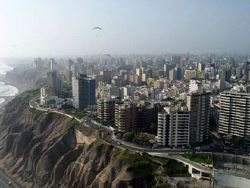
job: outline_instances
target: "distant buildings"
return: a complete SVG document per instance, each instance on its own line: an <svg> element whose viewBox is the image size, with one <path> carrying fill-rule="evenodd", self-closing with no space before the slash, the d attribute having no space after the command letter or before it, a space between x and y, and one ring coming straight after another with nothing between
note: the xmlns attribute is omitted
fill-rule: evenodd
<svg viewBox="0 0 250 188"><path fill-rule="evenodd" d="M62 81L58 76L56 71L49 71L51 72L47 72L47 76L48 86L52 88L53 94L53 95L60 96L62 93Z"/></svg>
<svg viewBox="0 0 250 188"><path fill-rule="evenodd" d="M246 62L245 67L245 82L248 83L250 82L250 59Z"/></svg>
<svg viewBox="0 0 250 188"><path fill-rule="evenodd" d="M111 83L112 73L111 71L107 69L104 69L100 71L100 79L99 77L100 81L101 81L105 83L110 84Z"/></svg>
<svg viewBox="0 0 250 188"><path fill-rule="evenodd" d="M83 109L96 104L97 97L97 111L98 117L103 124L108 125L115 125L119 131L124 133L128 131L153 133L155 130L153 124L157 124L158 128L157 135L157 139L160 144L164 146L174 146L176 147L199 144L209 139L209 120L211 126L220 133L224 135L230 134L236 136L245 137L250 134L248 118L249 112L248 108L250 87L250 61L245 61L245 57L238 57L234 59L220 56L211 58L206 56L194 56L186 54L187 55L174 55L171 57L168 55L157 58L149 56L135 56L119 58L114 58L101 62L97 57L87 57L66 61L57 60L61 63L56 64L55 59L46 59L36 58L33 64L35 74L40 69L45 70L50 69L47 75L48 81L48 87L41 88L41 97L47 98L44 104L52 104L54 99L48 97L50 96L60 96L63 90L63 96L67 99L72 96L74 108ZM221 93L221 105L219 105L219 98L216 98L216 105L213 106L213 100L211 100L212 112L210 109L210 92L215 96L226 89L242 83L246 91L228 92ZM168 110L158 113L159 109L165 108L171 106ZM63 83L64 87L62 91L62 81L65 77L67 81ZM179 101L183 109L176 106ZM153 105L158 103L160 108L157 108ZM95 79L89 77L86 75L92 75ZM185 81L190 79L190 85ZM68 100L70 105L72 100ZM64 77L60 76L64 73Z"/></svg>
<svg viewBox="0 0 250 188"><path fill-rule="evenodd" d="M219 78L220 90L222 91L226 88L225 83L225 70L220 70L219 73Z"/></svg>
<svg viewBox="0 0 250 188"><path fill-rule="evenodd" d="M176 79L178 80L182 80L183 78L183 73L182 69L178 66L175 68L176 74Z"/></svg>
<svg viewBox="0 0 250 188"><path fill-rule="evenodd" d="M172 63L177 64L175 65L180 65L181 61L181 56L179 55L173 55L171 58Z"/></svg>
<svg viewBox="0 0 250 188"><path fill-rule="evenodd" d="M74 61L70 59L68 61L66 72L66 77L68 82L71 83L73 75L73 71L72 71L74 67L73 64L74 66Z"/></svg>
<svg viewBox="0 0 250 188"><path fill-rule="evenodd" d="M56 71L57 69L57 64L55 60L56 59L51 58L50 61L50 71Z"/></svg>
<svg viewBox="0 0 250 188"><path fill-rule="evenodd" d="M226 135L230 134L235 136L242 137L249 136L250 134L250 93L247 93L235 91L225 91L220 94L221 98L221 106L219 120L219 133Z"/></svg>
<svg viewBox="0 0 250 188"><path fill-rule="evenodd" d="M173 69L169 71L169 80L176 80L176 76L177 78L176 73L175 69Z"/></svg>
<svg viewBox="0 0 250 188"><path fill-rule="evenodd" d="M40 95L41 99L43 97L48 97L53 95L52 89L50 87L46 86L44 88L43 86L40 90Z"/></svg>
<svg viewBox="0 0 250 188"><path fill-rule="evenodd" d="M40 58L35 58L33 62L33 68L37 70L38 71L40 71L44 69L44 63L42 59Z"/></svg>
<svg viewBox="0 0 250 188"><path fill-rule="evenodd" d="M73 102L73 106L78 109L83 109L96 104L95 89L95 79L94 79L83 74L79 74L75 77L72 77L72 88Z"/></svg>
<svg viewBox="0 0 250 188"><path fill-rule="evenodd" d="M169 65L165 63L163 69L164 73L164 77L168 77L167 78L169 77L170 65ZM169 63L169 62L168 61L168 63Z"/></svg>
<svg viewBox="0 0 250 188"><path fill-rule="evenodd" d="M192 69L186 69L185 72L185 77L184 75L185 79L189 80L197 78L196 77L196 70Z"/></svg>

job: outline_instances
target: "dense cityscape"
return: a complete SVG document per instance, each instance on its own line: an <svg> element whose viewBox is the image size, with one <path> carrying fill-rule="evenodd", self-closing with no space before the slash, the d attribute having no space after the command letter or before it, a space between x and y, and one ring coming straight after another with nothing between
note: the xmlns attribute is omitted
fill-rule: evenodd
<svg viewBox="0 0 250 188"><path fill-rule="evenodd" d="M1 1L0 9L0 188L192 188L249 188L250 180L250 43L250 3L246 0L230 1L226 0L212 1L140 0L135 1L95 0L76 1L58 0L51 1L47 0Z"/></svg>
<svg viewBox="0 0 250 188"><path fill-rule="evenodd" d="M250 60L248 56L207 54L203 55L181 54L157 55L115 55L105 54L101 55L66 58L35 58L31 60L26 60L24 64L18 64L5 75L4 81L17 87L19 91L23 91L19 97L6 101L7 114L3 111L2 122L12 122L11 118L21 118L12 123L11 134L22 130L17 126L28 126L12 146L27 149L25 143L36 143L36 131L42 131L44 126L58 126L69 131L70 127L74 127L75 140L72 147L83 152L88 152L79 148L99 142L107 146L121 150L123 155L127 157L129 161L134 160L132 169L136 170L141 169L141 173L150 178L144 186L151 184L169 185L182 187L188 184L195 187L213 187L238 184L244 178L240 184L244 188L249 178L249 169L248 165L250 149L249 116L249 106ZM166 176L170 178L166 180L151 180L158 164L165 170L160 177ZM66 145L59 149L60 155L55 150L50 154L54 157L65 158L64 149L69 141L58 140ZM7 151L9 139L3 139L4 143L3 155ZM49 134L57 135L58 129L54 127ZM25 107L20 106L20 100L26 100ZM34 138L28 135L31 125ZM136 188L141 179L131 184ZM8 184L18 188L18 184L12 184L12 179ZM59 139L56 137L47 135L44 139L50 138ZM8 177L2 175L3 181L8 181ZM41 122L42 114L48 119ZM79 152L77 160L83 160ZM72 135L67 135L64 139L70 139ZM68 186L64 181L60 180L64 186ZM65 125L61 120L70 122ZM85 160L91 163L96 160ZM99 148L95 144L92 149ZM44 154L41 160L48 155ZM16 106L18 110L11 109ZM22 114L17 117L15 113ZM99 152L105 152L102 148ZM82 172L85 176L88 172ZM59 115L57 120L55 114ZM113 164L112 160L107 162ZM56 123L59 119L61 123ZM8 160L4 156L3 160Z"/></svg>
<svg viewBox="0 0 250 188"><path fill-rule="evenodd" d="M132 56L116 57L107 54L98 57L63 60L47 59L36 58L32 67L38 71L50 68L47 74L47 82L41 89L40 106L56 108L69 111L73 108L84 117L84 112L91 112L89 116L104 125L112 126L119 137L128 141L137 142L149 147L192 148L196 150L207 151L243 152L247 154L249 150L249 123L248 114L250 71L249 66L250 62L247 57L235 56L236 57L209 55L197 56L188 54L182 55L156 56Z"/></svg>

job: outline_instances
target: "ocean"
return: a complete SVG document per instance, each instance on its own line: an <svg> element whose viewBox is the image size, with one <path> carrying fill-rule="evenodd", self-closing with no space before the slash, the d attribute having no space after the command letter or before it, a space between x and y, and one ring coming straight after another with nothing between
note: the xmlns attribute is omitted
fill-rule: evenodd
<svg viewBox="0 0 250 188"><path fill-rule="evenodd" d="M4 102L5 101L4 97L13 96L14 96L18 93L18 89L15 87L10 85L6 85L4 82L0 81L0 104ZM8 72L14 69L12 67L0 62L0 76L3 76Z"/></svg>

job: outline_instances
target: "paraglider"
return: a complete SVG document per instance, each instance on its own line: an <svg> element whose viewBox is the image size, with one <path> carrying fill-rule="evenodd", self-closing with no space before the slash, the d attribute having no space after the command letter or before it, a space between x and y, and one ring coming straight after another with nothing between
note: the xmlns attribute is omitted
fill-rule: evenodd
<svg viewBox="0 0 250 188"><path fill-rule="evenodd" d="M92 30L102 30L102 28L97 26L92 28L94 29Z"/></svg>
<svg viewBox="0 0 250 188"><path fill-rule="evenodd" d="M98 33L100 33L98 31L100 31L101 33L102 29L102 28L97 26L95 27L93 27L93 29L96 33L97 31L96 36L98 38L99 37Z"/></svg>

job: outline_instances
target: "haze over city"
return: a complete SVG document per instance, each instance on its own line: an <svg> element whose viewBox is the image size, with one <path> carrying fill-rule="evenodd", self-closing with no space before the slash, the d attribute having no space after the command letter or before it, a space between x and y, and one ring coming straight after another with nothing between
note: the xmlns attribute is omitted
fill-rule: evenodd
<svg viewBox="0 0 250 188"><path fill-rule="evenodd" d="M236 53L245 54L249 53L250 37L249 39L250 27L250 5L249 1L245 0L234 1L230 0L208 1L188 0L180 1L164 0L152 1L147 0L131 1L99 1L95 0L87 1L76 0L72 1L62 0L53 0L55 1L41 0L32 1L30 0L12 0L10 1L1 1L0 8L0 57L66 56L77 55L110 53L111 54L151 54L174 53ZM100 26L103 30L92 30L96 26Z"/></svg>
<svg viewBox="0 0 250 188"><path fill-rule="evenodd" d="M250 6L250 0L133 0L52 0L0 0L0 188L139 188L162 188L169 187L182 188L212 188L216 187L249 188L250 182Z"/></svg>

